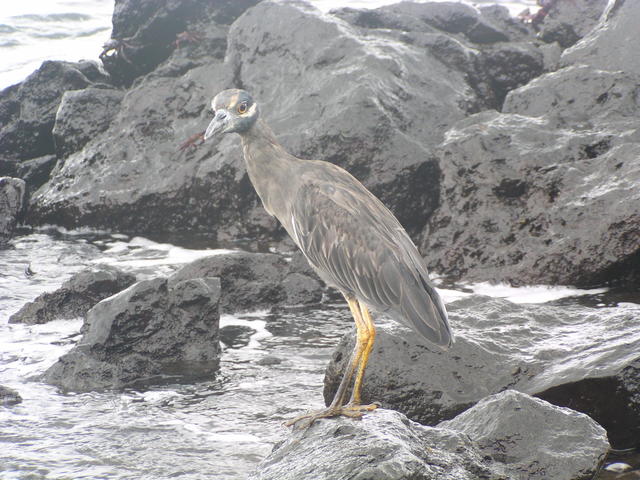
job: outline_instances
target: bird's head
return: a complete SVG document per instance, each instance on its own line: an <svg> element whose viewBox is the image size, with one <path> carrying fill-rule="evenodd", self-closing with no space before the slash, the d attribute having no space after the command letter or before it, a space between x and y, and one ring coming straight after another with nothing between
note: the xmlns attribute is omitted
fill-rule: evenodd
<svg viewBox="0 0 640 480"><path fill-rule="evenodd" d="M214 117L208 126L205 133L204 138L206 140L221 133L243 133L249 130L254 124L258 118L259 114L258 106L248 92L238 89L228 89L217 94L212 101L211 105L214 111Z"/></svg>

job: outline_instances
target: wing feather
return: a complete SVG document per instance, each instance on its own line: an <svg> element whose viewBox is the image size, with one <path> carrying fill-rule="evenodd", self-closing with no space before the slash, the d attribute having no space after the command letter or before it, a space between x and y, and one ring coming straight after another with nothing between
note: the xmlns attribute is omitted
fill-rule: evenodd
<svg viewBox="0 0 640 480"><path fill-rule="evenodd" d="M392 213L374 196L345 171L334 166L331 178L323 182L321 176L303 184L292 201L291 208L292 236L312 266L326 282L336 287L346 294L351 294L371 307L387 313L438 345L447 346L452 342L446 311L441 299L429 280L426 268L415 246Z"/></svg>

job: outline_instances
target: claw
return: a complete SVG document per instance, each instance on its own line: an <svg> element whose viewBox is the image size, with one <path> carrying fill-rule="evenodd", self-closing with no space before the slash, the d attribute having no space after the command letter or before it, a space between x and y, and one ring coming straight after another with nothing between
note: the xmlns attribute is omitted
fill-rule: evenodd
<svg viewBox="0 0 640 480"><path fill-rule="evenodd" d="M284 423L283 425L289 427L299 424L297 428L308 428L317 420L323 418L330 418L340 416L345 416L351 418L360 418L367 413L376 409L381 405L377 402L367 405L361 405L349 404L338 407L331 407L317 411L307 413L294 418Z"/></svg>

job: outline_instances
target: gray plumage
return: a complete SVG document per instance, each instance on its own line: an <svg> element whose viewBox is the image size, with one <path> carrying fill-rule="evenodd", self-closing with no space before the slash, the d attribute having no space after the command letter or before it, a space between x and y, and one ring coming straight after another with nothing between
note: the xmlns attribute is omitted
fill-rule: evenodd
<svg viewBox="0 0 640 480"><path fill-rule="evenodd" d="M347 298L353 297L374 309L385 313L437 345L447 347L453 342L443 302L431 283L422 259L410 238L393 214L355 178L342 168L327 162L299 159L285 151L264 121L259 118L259 108L248 93L242 90L226 90L217 95L212 103L216 115L206 131L205 139L220 133L237 133L241 135L244 155L249 176L267 211L279 220L321 278L328 284L338 288Z"/></svg>

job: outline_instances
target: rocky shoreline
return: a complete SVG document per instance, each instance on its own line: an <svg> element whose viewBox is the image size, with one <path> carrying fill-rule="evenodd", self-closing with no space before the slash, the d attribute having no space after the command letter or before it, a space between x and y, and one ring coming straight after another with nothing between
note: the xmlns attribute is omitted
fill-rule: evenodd
<svg viewBox="0 0 640 480"><path fill-rule="evenodd" d="M640 3L627 0L557 0L535 30L496 5L475 9L459 3L402 3L371 10L341 9L325 15L302 1L167 2L116 0L112 38L101 57L104 69L92 62L46 62L23 82L0 92L0 248L19 224L101 228L141 235L207 233L221 243L255 238L285 252L292 248L282 229L264 212L250 184L236 140L227 137L215 145L198 146L197 135L207 124L210 95L225 88L242 87L253 92L283 144L297 156L329 160L347 168L391 208L417 243L429 266L451 280L507 282L513 285L609 285L634 291L640 283L640 135L638 126L640 63L631 46L639 38ZM307 430L292 432L261 464L252 478L353 478L594 478L610 449L637 448L640 431L640 359L636 324L640 310L635 304L606 308L527 305L470 295L448 306L458 341L450 352L434 352L397 326L382 325L365 381L364 400L380 401L383 408L361 420L322 420ZM195 260L169 277L138 281L130 275L105 266L79 273L58 289L24 306L10 321L35 324L58 318L84 317L81 340L44 374L43 380L71 392L144 387L171 378L186 382L219 374L219 314L323 303L324 287L298 254L232 252ZM339 343L325 376L325 399L331 399L354 339L349 334ZM18 393L1 389L3 406L20 402Z"/></svg>

